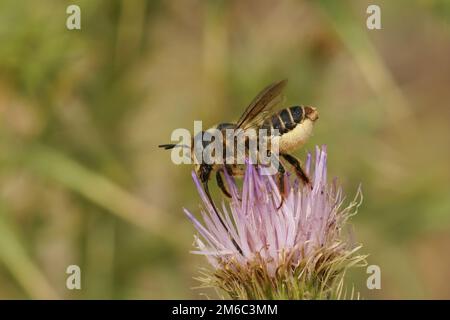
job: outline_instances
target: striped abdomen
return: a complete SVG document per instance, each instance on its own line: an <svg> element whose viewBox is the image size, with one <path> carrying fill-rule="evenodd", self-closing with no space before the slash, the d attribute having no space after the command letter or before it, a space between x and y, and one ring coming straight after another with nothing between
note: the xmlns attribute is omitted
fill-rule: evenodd
<svg viewBox="0 0 450 320"><path fill-rule="evenodd" d="M269 118L266 119L260 129L267 129L273 137L274 136L278 140L279 146L279 151L282 153L288 153L293 151L304 145L312 133L313 124L318 118L318 113L315 108L304 106L295 106L278 111ZM276 128L279 133L273 132Z"/></svg>
<svg viewBox="0 0 450 320"><path fill-rule="evenodd" d="M261 128L266 129L272 133L274 129L277 129L281 135L286 133L292 130L305 119L308 114L314 109L310 107L297 106L293 106L281 110L265 120Z"/></svg>

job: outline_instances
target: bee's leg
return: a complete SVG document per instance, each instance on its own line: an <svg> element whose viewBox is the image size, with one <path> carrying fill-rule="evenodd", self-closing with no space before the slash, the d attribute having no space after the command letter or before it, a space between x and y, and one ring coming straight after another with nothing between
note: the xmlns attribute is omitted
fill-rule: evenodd
<svg viewBox="0 0 450 320"><path fill-rule="evenodd" d="M208 183L212 169L213 168L209 165L205 164L201 164L200 168L199 177L202 184L207 197L217 216L219 220L225 229L228 230L225 224L219 214L210 194Z"/></svg>
<svg viewBox="0 0 450 320"><path fill-rule="evenodd" d="M228 164L225 164L224 166L226 171L229 176L234 176L233 168L232 165Z"/></svg>
<svg viewBox="0 0 450 320"><path fill-rule="evenodd" d="M293 166L298 177L302 180L305 185L307 185L311 186L311 183L309 178L303 170L301 166L300 161L295 157L291 155L287 154L282 154L282 157Z"/></svg>
<svg viewBox="0 0 450 320"><path fill-rule="evenodd" d="M222 225L229 235L235 248L242 254L242 250L235 240L231 235L228 229L220 215L213 201L209 191L208 182L212 170L211 166L206 164L202 164L200 168L200 172L199 176L200 180L203 184L204 190L211 205L217 217Z"/></svg>
<svg viewBox="0 0 450 320"><path fill-rule="evenodd" d="M232 198L231 194L229 193L224 184L221 174L221 170L218 170L216 173L216 180L219 187L223 193L224 194L229 198Z"/></svg>
<svg viewBox="0 0 450 320"><path fill-rule="evenodd" d="M285 170L280 160L278 163L278 173L277 173L279 192L280 192L281 200L279 205L276 210L280 209L284 202L285 194L284 196L285 188Z"/></svg>

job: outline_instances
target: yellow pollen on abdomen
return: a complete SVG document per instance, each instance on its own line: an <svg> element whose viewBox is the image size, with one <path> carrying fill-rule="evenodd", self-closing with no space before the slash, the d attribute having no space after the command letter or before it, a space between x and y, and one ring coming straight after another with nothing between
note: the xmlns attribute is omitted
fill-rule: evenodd
<svg viewBox="0 0 450 320"><path fill-rule="evenodd" d="M280 153L288 153L293 151L299 148L304 145L312 134L313 123L310 119L305 119L302 123L298 124L294 129L284 134L280 137L279 144Z"/></svg>

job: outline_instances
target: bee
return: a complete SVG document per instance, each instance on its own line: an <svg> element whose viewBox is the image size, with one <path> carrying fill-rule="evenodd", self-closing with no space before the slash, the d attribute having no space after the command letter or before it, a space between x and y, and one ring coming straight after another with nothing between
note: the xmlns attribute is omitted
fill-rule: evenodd
<svg viewBox="0 0 450 320"><path fill-rule="evenodd" d="M245 131L251 129L265 129L269 132L279 145L279 154L281 158L292 166L300 180L306 184L310 184L310 180L302 168L300 161L297 158L290 154L304 145L312 134L313 125L319 117L318 112L315 107L307 106L293 106L276 111L277 108L281 107L284 100L283 92L287 83L287 79L274 83L263 89L253 100L249 105L236 123L221 123L214 127L216 129L224 133L225 138L225 129L231 129L236 130L241 129ZM232 197L226 188L221 175L225 169L231 176L242 176L244 172L244 165L234 164L226 164L224 160L223 162L216 164L208 164L204 163L196 164L195 171L203 185L205 192L209 195L208 181L214 171L218 186L226 197ZM280 161L278 168L278 173L280 193L283 194L284 190L284 186L283 179L285 171L284 164ZM184 146L176 144L163 144L158 146L167 150ZM191 147L191 155L195 156L195 144L192 140ZM206 147L212 141L202 141L202 147ZM198 134L206 135L205 130ZM228 141L224 141L224 145L228 144Z"/></svg>
<svg viewBox="0 0 450 320"><path fill-rule="evenodd" d="M312 134L313 125L318 118L318 111L314 107L297 105L286 108L282 108L284 97L283 93L288 80L283 80L271 84L262 90L252 101L245 110L237 122L233 123L221 123L213 128L223 132L228 129L247 131L251 129L259 130L264 128L279 145L279 157L292 166L300 180L306 185L310 185L310 179L304 171L299 160L290 154L304 145ZM214 173L218 185L225 196L231 197L224 183L222 176L225 170L230 176L243 176L245 166L237 164L227 164L224 160L219 163L208 164L201 162L195 166L195 171L214 209L217 213L209 191L208 184L210 177ZM284 194L284 177L286 172L283 162L278 162L277 183L283 200ZM167 150L177 147L187 147L179 144L163 144L158 146ZM191 156L195 155L195 136L191 144ZM206 147L211 141L202 141L202 146ZM219 214L217 215L222 225L226 228ZM229 141L223 141L225 147ZM205 130L198 134L205 134Z"/></svg>

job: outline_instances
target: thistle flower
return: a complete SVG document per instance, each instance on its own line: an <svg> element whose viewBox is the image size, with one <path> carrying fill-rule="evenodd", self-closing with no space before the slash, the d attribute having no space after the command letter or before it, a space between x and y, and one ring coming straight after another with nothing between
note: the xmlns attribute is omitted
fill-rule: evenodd
<svg viewBox="0 0 450 320"><path fill-rule="evenodd" d="M203 224L184 208L185 213L192 222L200 235L195 237L196 254L205 255L213 269L205 270L199 279L204 285L220 289L233 299L334 299L343 297L343 283L346 270L352 266L365 264L365 257L355 253L361 246L356 246L344 235L343 228L351 215L355 214L362 198L359 188L355 198L346 208L342 208L344 198L342 190L335 181L327 184L327 159L326 147L316 147L314 163L308 153L305 168L307 174L311 177L312 187L303 185L296 179L285 176L285 189L287 194L283 202L274 176L264 174L264 168L247 165L241 192L232 177L224 173L232 197L228 203L222 202L221 210L215 211L195 174L193 178L203 202L201 213Z"/></svg>

